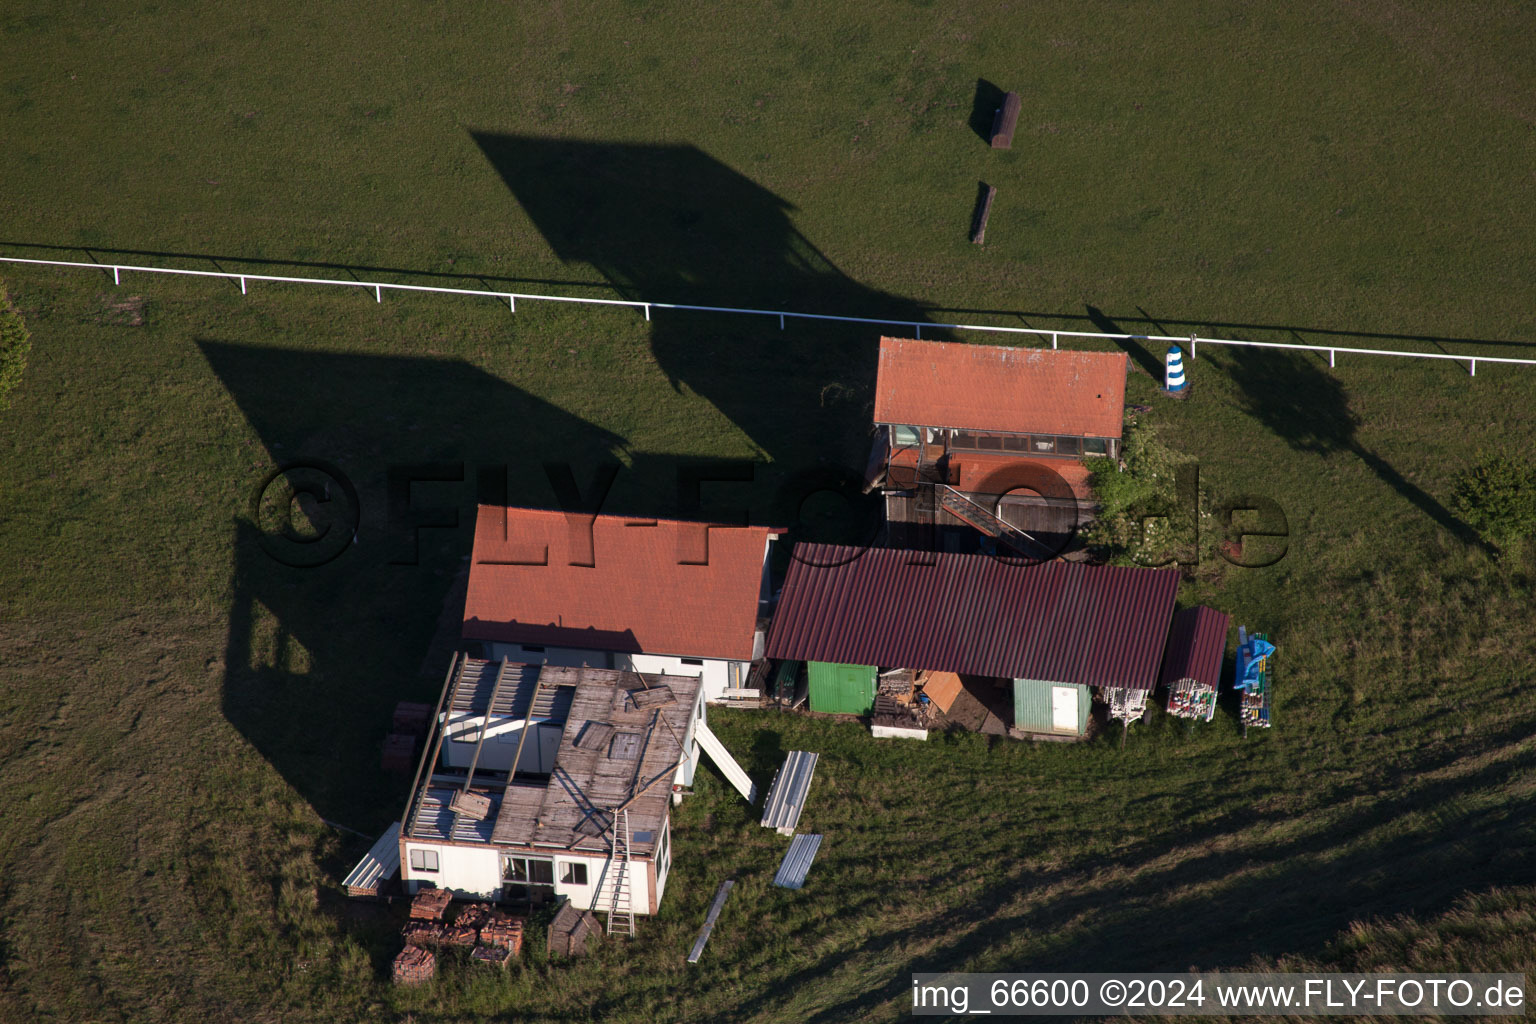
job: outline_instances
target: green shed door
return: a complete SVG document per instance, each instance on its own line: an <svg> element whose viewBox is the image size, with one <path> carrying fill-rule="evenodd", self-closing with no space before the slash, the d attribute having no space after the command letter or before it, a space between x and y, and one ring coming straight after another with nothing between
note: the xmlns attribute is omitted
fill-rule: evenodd
<svg viewBox="0 0 1536 1024"><path fill-rule="evenodd" d="M1086 734L1091 695L1087 686L1039 680L1014 679L1015 727L1028 732L1080 735Z"/></svg>
<svg viewBox="0 0 1536 1024"><path fill-rule="evenodd" d="M872 711L876 686L877 667L809 661L807 665L810 709L817 712L858 714L867 714Z"/></svg>

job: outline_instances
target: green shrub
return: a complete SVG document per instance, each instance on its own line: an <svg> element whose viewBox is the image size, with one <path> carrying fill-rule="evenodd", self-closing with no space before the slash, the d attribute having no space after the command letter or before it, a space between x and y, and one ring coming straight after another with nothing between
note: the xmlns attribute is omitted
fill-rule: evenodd
<svg viewBox="0 0 1536 1024"><path fill-rule="evenodd" d="M21 382L30 349L30 336L19 313L9 299L4 287L0 284L0 411L9 408L9 395Z"/></svg>
<svg viewBox="0 0 1536 1024"><path fill-rule="evenodd" d="M1099 511L1094 521L1085 528L1084 539L1098 557L1119 564L1161 565L1170 557L1191 558L1199 538L1196 518L1181 507L1177 484L1181 465L1188 461L1160 441L1151 425L1134 419L1127 421L1119 461L1103 457L1085 459ZM1202 493L1199 504L1200 517L1207 515L1207 503Z"/></svg>
<svg viewBox="0 0 1536 1024"><path fill-rule="evenodd" d="M1536 536L1536 468L1529 463L1517 461L1502 453L1487 453L1482 456L1477 465L1462 474L1455 486L1452 502L1455 511L1485 538L1499 547L1509 547L1525 538Z"/></svg>

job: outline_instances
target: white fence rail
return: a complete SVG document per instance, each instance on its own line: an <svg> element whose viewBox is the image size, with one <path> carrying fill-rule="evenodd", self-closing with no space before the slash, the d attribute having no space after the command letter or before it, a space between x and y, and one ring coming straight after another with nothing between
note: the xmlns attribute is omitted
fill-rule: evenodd
<svg viewBox="0 0 1536 1024"><path fill-rule="evenodd" d="M734 314L778 319L781 330L789 319L839 322L911 328L920 339L923 327L1049 337L1054 350L1062 337L1189 344L1191 360L1197 356L1198 344L1307 351L1327 354L1331 368L1339 354L1417 358L1467 363L1470 374L1475 376L1478 363L1536 365L1536 359L1434 353L1321 345L1142 334L1119 334L973 324L925 322L812 313L620 299L564 296L381 282L268 275L249 273L48 260L0 256L0 263L23 264L110 271L115 284L120 284L123 272L218 278L238 283L244 295L250 282L336 286L371 290L380 303L386 290L485 297L507 302L510 311L515 313L517 301L570 303L642 309L648 322L653 309Z"/></svg>

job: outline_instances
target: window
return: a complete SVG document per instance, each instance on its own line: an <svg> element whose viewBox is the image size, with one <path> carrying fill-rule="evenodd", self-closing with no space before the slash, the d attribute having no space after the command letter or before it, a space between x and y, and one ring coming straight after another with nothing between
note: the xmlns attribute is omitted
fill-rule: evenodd
<svg viewBox="0 0 1536 1024"><path fill-rule="evenodd" d="M411 849L410 854L410 867L416 871L435 872L439 871L439 857L436 850Z"/></svg>
<svg viewBox="0 0 1536 1024"><path fill-rule="evenodd" d="M1034 450L1039 453L1054 453L1056 438L1053 436L1045 436L1035 435L1032 439Z"/></svg>
<svg viewBox="0 0 1536 1024"><path fill-rule="evenodd" d="M1080 453L1080 440L1078 437L1060 436L1056 438L1058 454L1065 454L1076 455Z"/></svg>
<svg viewBox="0 0 1536 1024"><path fill-rule="evenodd" d="M1106 440L1102 438L1083 438L1083 454L1093 456L1103 456L1107 454L1107 447Z"/></svg>
<svg viewBox="0 0 1536 1024"><path fill-rule="evenodd" d="M909 446L918 444L918 433L915 428L908 426L893 426L892 431L893 446Z"/></svg>
<svg viewBox="0 0 1536 1024"><path fill-rule="evenodd" d="M1004 448L1009 451L1024 452L1030 451L1030 438L1026 435L1011 435L1004 438Z"/></svg>
<svg viewBox="0 0 1536 1024"><path fill-rule="evenodd" d="M503 867L505 881L536 886L553 886L553 861L534 858L514 857L505 857Z"/></svg>
<svg viewBox="0 0 1536 1024"><path fill-rule="evenodd" d="M978 447L982 450L1001 450L1003 447L1003 438L998 435L979 435L977 439Z"/></svg>
<svg viewBox="0 0 1536 1024"><path fill-rule="evenodd" d="M544 645L525 644L520 645L522 651L526 653L545 653L545 649Z"/></svg>
<svg viewBox="0 0 1536 1024"><path fill-rule="evenodd" d="M952 434L952 447L973 449L977 448L978 444L977 434L958 430Z"/></svg>
<svg viewBox="0 0 1536 1024"><path fill-rule="evenodd" d="M482 723L478 720L471 720L460 724L458 733L455 737L455 741L470 744L478 743Z"/></svg>
<svg viewBox="0 0 1536 1024"><path fill-rule="evenodd" d="M680 658L681 665L702 667L703 663L703 660L698 658Z"/></svg>
<svg viewBox="0 0 1536 1024"><path fill-rule="evenodd" d="M560 883L568 885L588 885L588 868L584 863L566 862L561 865Z"/></svg>
<svg viewBox="0 0 1536 1024"><path fill-rule="evenodd" d="M661 871L665 872L669 864L668 854L669 852L668 846L669 826L664 824L659 843L656 850L655 857L655 863L659 865Z"/></svg>

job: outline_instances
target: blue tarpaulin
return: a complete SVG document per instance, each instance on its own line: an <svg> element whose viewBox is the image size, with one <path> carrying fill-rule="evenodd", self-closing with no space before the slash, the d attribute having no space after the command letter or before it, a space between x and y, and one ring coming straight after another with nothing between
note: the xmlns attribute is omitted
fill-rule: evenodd
<svg viewBox="0 0 1536 1024"><path fill-rule="evenodd" d="M1262 659L1275 652L1275 646L1262 638L1254 637L1250 640L1249 650L1245 652L1246 656L1243 660L1243 673L1238 682L1238 687L1242 689L1252 689L1257 686L1262 666Z"/></svg>

